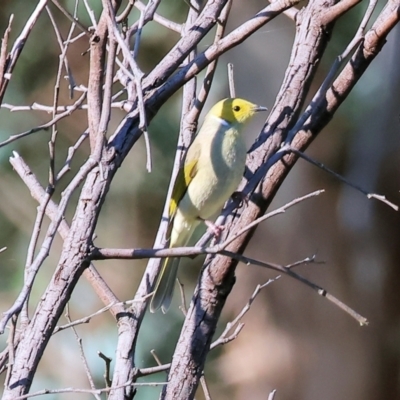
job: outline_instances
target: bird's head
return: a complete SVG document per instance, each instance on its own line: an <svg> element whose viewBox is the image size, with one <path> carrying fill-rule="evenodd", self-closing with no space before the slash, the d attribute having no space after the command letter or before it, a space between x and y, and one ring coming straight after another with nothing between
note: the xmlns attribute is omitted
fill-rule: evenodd
<svg viewBox="0 0 400 400"><path fill-rule="evenodd" d="M224 120L230 124L243 124L251 118L256 112L263 111L267 111L267 108L259 106L248 101L240 98L227 98L220 101L213 106L209 113L211 115L215 117L220 118Z"/></svg>

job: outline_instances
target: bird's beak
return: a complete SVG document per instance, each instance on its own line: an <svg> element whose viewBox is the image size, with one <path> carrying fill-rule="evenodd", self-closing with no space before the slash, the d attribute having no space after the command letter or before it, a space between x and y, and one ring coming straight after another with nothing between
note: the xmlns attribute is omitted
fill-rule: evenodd
<svg viewBox="0 0 400 400"><path fill-rule="evenodd" d="M268 111L268 108L262 106L258 106L258 105L254 107L253 110L255 112Z"/></svg>

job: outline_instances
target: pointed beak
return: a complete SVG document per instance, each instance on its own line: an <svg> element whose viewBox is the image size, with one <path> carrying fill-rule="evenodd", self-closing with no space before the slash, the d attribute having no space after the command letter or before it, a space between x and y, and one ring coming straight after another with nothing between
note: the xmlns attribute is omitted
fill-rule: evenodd
<svg viewBox="0 0 400 400"><path fill-rule="evenodd" d="M255 112L268 111L268 108L262 106L258 106L258 105L254 107L253 110Z"/></svg>

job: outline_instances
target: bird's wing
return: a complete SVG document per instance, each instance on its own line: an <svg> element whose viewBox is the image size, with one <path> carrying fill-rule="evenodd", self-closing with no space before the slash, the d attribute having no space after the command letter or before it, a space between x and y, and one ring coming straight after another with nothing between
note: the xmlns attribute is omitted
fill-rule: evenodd
<svg viewBox="0 0 400 400"><path fill-rule="evenodd" d="M197 172L198 161L200 156L200 151L201 149L197 141L194 141L189 149L185 160L178 173L174 186L171 198L169 210L169 215L170 221L172 221L178 207L179 203L185 194L190 183L193 179Z"/></svg>

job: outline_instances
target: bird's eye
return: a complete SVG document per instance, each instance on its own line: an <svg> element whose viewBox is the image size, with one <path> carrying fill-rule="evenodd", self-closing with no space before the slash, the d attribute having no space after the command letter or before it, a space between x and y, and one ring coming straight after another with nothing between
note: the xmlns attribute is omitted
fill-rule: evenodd
<svg viewBox="0 0 400 400"><path fill-rule="evenodd" d="M240 106L237 106L237 105L233 107L233 110L236 112L240 111Z"/></svg>

